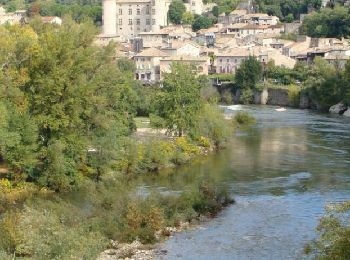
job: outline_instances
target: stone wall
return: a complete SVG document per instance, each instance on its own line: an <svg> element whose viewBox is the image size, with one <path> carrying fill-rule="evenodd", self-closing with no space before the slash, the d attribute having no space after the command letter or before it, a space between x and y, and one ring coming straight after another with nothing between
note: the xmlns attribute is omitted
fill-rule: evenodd
<svg viewBox="0 0 350 260"><path fill-rule="evenodd" d="M299 29L301 25L301 23L285 23L284 26L284 31L286 34L293 33L298 33L299 31Z"/></svg>
<svg viewBox="0 0 350 260"><path fill-rule="evenodd" d="M288 97L288 90L286 89L275 89L269 88L268 91L268 95L267 104L270 105L285 106L289 106L291 105Z"/></svg>

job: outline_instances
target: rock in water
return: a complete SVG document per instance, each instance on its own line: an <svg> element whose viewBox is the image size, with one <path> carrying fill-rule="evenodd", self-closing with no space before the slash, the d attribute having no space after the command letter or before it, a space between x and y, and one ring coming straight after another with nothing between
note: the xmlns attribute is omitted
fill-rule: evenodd
<svg viewBox="0 0 350 260"><path fill-rule="evenodd" d="M343 114L343 116L350 117L350 108L346 110Z"/></svg>
<svg viewBox="0 0 350 260"><path fill-rule="evenodd" d="M330 107L329 112L333 114L342 114L347 110L347 106L341 102L337 104Z"/></svg>

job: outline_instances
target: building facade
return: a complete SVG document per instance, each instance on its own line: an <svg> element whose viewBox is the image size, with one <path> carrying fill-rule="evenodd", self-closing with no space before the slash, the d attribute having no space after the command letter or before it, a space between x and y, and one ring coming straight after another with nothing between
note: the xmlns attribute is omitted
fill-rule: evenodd
<svg viewBox="0 0 350 260"><path fill-rule="evenodd" d="M171 0L103 0L103 34L107 36L110 35L115 35L115 36L125 40L136 37L142 32L156 31L168 24L167 19L167 14Z"/></svg>

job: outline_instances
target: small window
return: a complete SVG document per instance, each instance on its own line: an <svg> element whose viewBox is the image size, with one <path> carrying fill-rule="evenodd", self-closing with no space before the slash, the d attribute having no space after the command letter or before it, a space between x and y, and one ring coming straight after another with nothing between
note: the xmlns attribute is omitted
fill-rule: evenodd
<svg viewBox="0 0 350 260"><path fill-rule="evenodd" d="M131 19L129 19L129 25L132 25L133 24L133 20Z"/></svg>
<svg viewBox="0 0 350 260"><path fill-rule="evenodd" d="M146 25L150 25L150 19L146 19Z"/></svg>
<svg viewBox="0 0 350 260"><path fill-rule="evenodd" d="M122 15L122 9L120 7L119 11L119 15Z"/></svg>
<svg viewBox="0 0 350 260"><path fill-rule="evenodd" d="M128 14L131 15L132 15L132 9L130 7L128 10Z"/></svg>

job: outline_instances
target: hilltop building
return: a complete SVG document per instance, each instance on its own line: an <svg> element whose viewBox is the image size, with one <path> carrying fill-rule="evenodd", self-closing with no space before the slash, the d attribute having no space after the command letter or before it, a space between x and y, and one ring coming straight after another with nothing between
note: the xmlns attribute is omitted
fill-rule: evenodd
<svg viewBox="0 0 350 260"><path fill-rule="evenodd" d="M168 25L168 10L172 0L103 0L103 37L108 38L114 38L124 41L136 37L141 33L150 32L156 32ZM197 14L201 14L204 8L202 0L188 0L185 4L187 11Z"/></svg>

